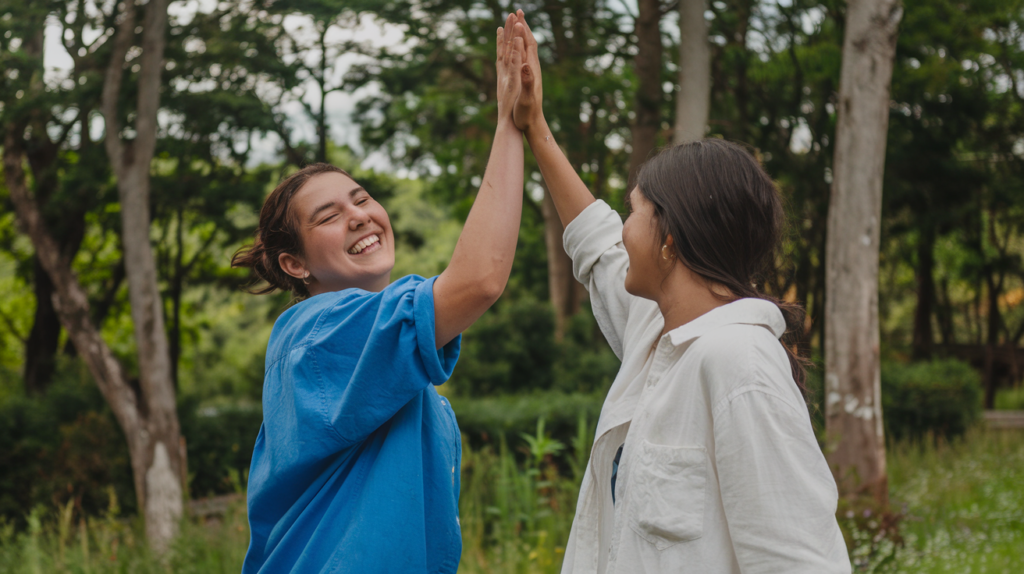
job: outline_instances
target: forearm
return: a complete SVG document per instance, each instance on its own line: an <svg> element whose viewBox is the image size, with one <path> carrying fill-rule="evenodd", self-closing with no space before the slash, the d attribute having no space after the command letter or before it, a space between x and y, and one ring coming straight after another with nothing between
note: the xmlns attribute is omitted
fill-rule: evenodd
<svg viewBox="0 0 1024 574"><path fill-rule="evenodd" d="M564 228L588 206L596 200L558 146L545 120L541 118L527 132L527 138Z"/></svg>
<svg viewBox="0 0 1024 574"><path fill-rule="evenodd" d="M524 152L521 133L510 121L501 123L496 131L488 163L480 189L455 248L448 268L439 276L434 285L435 307L435 333L437 348L441 347L468 327L487 310L501 294L509 278L517 242L522 209Z"/></svg>
<svg viewBox="0 0 1024 574"><path fill-rule="evenodd" d="M509 276L517 242L521 216L523 196L523 170L524 154L521 132L508 122L500 124L496 131L490 155L481 186L454 251L450 266L465 270L463 274L473 281L486 282L497 282L503 288Z"/></svg>

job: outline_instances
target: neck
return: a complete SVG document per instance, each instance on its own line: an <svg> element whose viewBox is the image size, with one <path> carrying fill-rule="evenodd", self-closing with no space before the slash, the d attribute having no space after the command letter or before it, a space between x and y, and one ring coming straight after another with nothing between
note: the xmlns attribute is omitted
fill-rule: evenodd
<svg viewBox="0 0 1024 574"><path fill-rule="evenodd" d="M663 335L697 318L714 309L730 302L732 298L724 300L716 295L708 285L698 276L691 272L680 264L670 274L663 283L663 286L655 300L661 311L665 324L662 334Z"/></svg>
<svg viewBox="0 0 1024 574"><path fill-rule="evenodd" d="M329 285L324 282L317 281L311 282L308 288L310 297L329 292L335 292L351 288L356 288L371 292L382 292L390 283L390 273L381 277L359 282L348 282Z"/></svg>

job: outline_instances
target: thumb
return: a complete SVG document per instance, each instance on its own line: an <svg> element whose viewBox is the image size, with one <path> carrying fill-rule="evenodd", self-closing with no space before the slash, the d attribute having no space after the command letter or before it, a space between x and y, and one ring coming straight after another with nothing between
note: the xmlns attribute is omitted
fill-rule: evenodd
<svg viewBox="0 0 1024 574"><path fill-rule="evenodd" d="M521 79L522 91L527 94L531 91L534 84L534 78L531 67L527 64L521 65Z"/></svg>

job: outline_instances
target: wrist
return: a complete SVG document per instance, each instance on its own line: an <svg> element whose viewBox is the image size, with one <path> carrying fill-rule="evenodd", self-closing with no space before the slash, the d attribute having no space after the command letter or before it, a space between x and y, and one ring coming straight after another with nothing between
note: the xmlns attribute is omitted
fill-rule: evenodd
<svg viewBox="0 0 1024 574"><path fill-rule="evenodd" d="M511 114L505 115L503 113L497 123L496 132L503 132L512 131L518 134L522 133L521 132L514 122Z"/></svg>
<svg viewBox="0 0 1024 574"><path fill-rule="evenodd" d="M535 118L527 124L526 128L523 130L528 139L550 135L550 129L542 112Z"/></svg>

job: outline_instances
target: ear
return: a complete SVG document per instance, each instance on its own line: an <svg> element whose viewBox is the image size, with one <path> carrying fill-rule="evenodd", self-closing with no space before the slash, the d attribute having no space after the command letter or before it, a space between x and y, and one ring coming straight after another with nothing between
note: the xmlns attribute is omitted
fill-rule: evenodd
<svg viewBox="0 0 1024 574"><path fill-rule="evenodd" d="M302 280L307 271L304 265L304 262L297 257L289 253L281 253L278 257L278 263L282 270L289 275L297 279Z"/></svg>

